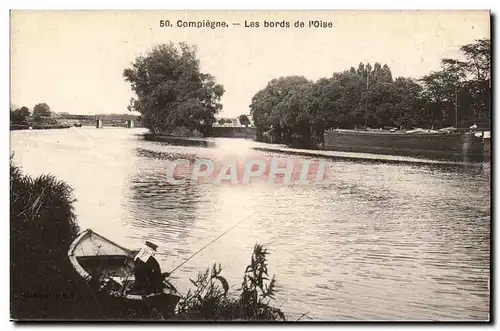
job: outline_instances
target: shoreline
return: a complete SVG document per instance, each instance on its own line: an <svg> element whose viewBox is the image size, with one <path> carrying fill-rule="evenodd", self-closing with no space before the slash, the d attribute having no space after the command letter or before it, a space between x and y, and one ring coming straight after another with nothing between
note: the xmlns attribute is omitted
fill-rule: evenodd
<svg viewBox="0 0 500 331"><path fill-rule="evenodd" d="M140 135L147 141L159 142L168 143L173 143L177 144L181 146L188 146L209 147L215 147L215 142L211 141L210 142L207 138L185 137L174 136L149 133L147 133Z"/></svg>
<svg viewBox="0 0 500 331"><path fill-rule="evenodd" d="M380 163L393 163L416 164L454 165L459 166L481 166L483 162L465 162L424 159L393 155L372 154L368 153L344 152L338 151L316 150L296 149L285 147L255 147L252 149L265 152L272 152L284 154L305 156L326 158L334 160L341 160Z"/></svg>
<svg viewBox="0 0 500 331"><path fill-rule="evenodd" d="M49 125L51 126L41 125L31 125L33 126L27 125L10 125L10 131L29 130L41 130L60 129L67 129L72 127L74 126L55 126Z"/></svg>
<svg viewBox="0 0 500 331"><path fill-rule="evenodd" d="M328 150L324 149L304 149L289 147L282 144L263 143L253 140L266 146L251 147L252 149L264 152L272 152L291 155L295 155L325 158L335 160L343 160L363 162L386 163L421 164L451 165L460 166L480 166L485 162L489 162L486 160L481 162L477 161L467 161L426 158L419 158L394 154L381 154L358 152ZM147 133L142 135L146 141L164 142L184 146L215 147L216 143L209 140L211 137L200 138L188 137L182 137L163 135L155 135L151 133Z"/></svg>
<svg viewBox="0 0 500 331"><path fill-rule="evenodd" d="M35 126L21 125L11 125L10 127L10 131L20 131L43 130L60 129L81 128L103 129L110 128L116 128L131 129L123 126L117 126L113 125L105 126L102 128L96 128L95 125L87 125L77 126L73 125L61 126L41 126L33 125ZM143 129L143 127L139 126L132 128L133 129Z"/></svg>

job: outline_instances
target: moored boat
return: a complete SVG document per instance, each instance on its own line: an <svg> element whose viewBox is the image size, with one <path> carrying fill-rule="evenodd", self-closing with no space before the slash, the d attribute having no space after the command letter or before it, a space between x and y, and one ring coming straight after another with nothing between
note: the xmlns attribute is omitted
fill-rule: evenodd
<svg viewBox="0 0 500 331"><path fill-rule="evenodd" d="M81 232L72 243L68 251L69 260L76 271L93 289L104 295L109 299L117 301L118 304L125 304L133 308L144 309L155 309L166 314L172 314L180 298L179 294L175 287L166 280L163 281L164 286L161 292L147 294L141 293L137 293L133 286L135 281L134 272L134 263L133 259L136 251L125 248L102 236L89 229Z"/></svg>
<svg viewBox="0 0 500 331"><path fill-rule="evenodd" d="M343 152L367 153L374 154L397 155L412 157L449 160L463 162L477 161L481 162L485 160L483 139L470 132L451 132L450 128L446 128L441 131L418 129L400 132L394 132L378 130L361 131L357 130L329 130L324 133L324 149Z"/></svg>

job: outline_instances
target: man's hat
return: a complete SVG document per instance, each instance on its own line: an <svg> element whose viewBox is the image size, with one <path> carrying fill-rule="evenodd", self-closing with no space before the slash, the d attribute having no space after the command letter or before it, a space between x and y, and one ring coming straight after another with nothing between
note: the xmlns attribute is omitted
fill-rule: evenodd
<svg viewBox="0 0 500 331"><path fill-rule="evenodd" d="M156 251L158 247L157 245L152 243L148 241L145 242L146 246L147 246L151 248Z"/></svg>

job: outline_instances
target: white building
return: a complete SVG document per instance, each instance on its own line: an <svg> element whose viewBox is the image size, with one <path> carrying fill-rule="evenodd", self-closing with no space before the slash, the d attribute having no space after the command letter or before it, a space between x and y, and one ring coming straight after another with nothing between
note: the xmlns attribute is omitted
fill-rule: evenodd
<svg viewBox="0 0 500 331"><path fill-rule="evenodd" d="M213 123L213 127L244 127L244 125L241 125L238 118L220 117L218 118L216 118L216 120L214 124ZM224 120L225 123L223 124L220 123L221 120Z"/></svg>

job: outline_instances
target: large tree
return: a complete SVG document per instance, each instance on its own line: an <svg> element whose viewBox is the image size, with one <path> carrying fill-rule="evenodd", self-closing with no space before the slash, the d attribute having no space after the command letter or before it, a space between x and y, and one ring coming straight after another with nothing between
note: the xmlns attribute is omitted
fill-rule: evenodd
<svg viewBox="0 0 500 331"><path fill-rule="evenodd" d="M51 111L49 106L45 103L39 103L35 105L33 109L33 116L37 118L42 117L47 117L51 115Z"/></svg>
<svg viewBox="0 0 500 331"><path fill-rule="evenodd" d="M125 80L131 84L131 88L136 93L136 98L131 99L129 110L141 112L144 125L152 131L159 131L169 133L178 127L185 127L191 130L198 129L203 125L212 125L215 121L215 115L223 108L219 102L225 90L222 85L216 84L215 79L212 75L200 72L200 63L196 56L196 48L185 43L179 43L178 47L172 43L156 46L144 56L137 57L130 68L125 69L123 73Z"/></svg>
<svg viewBox="0 0 500 331"><path fill-rule="evenodd" d="M247 115L243 114L238 117L240 124L245 126L247 127L251 124L249 119Z"/></svg>
<svg viewBox="0 0 500 331"><path fill-rule="evenodd" d="M424 89L423 93L428 113L434 113L434 117L440 125L456 125L466 127L479 121L487 121L490 117L490 102L491 90L490 79L491 73L490 43L489 39L479 39L473 43L465 45L460 48L463 60L447 58L442 59L440 70L424 76L422 80Z"/></svg>
<svg viewBox="0 0 500 331"><path fill-rule="evenodd" d="M270 131L275 136L278 141L284 140L286 141L290 139L292 133L289 123L287 123L287 108L280 104L285 100L287 96L297 92L301 85L310 84L309 80L302 76L289 76L271 80L266 87L255 94L250 105L250 110L258 136L259 137L264 133Z"/></svg>
<svg viewBox="0 0 500 331"><path fill-rule="evenodd" d="M21 107L21 108L14 110L10 112L10 120L15 123L20 123L25 121L26 119L30 114L30 112L28 108L26 107Z"/></svg>
<svg viewBox="0 0 500 331"><path fill-rule="evenodd" d="M466 60L464 66L466 72L470 78L465 82L464 86L469 92L470 98L472 105L472 111L476 120L490 120L491 94L491 44L489 39L477 39L474 43L465 45L460 48Z"/></svg>
<svg viewBox="0 0 500 331"><path fill-rule="evenodd" d="M417 82L417 81L410 78L398 77L394 82L394 86L396 95L393 100L394 103L389 117L392 124L399 128L408 129L419 126L425 126L425 124L428 120L427 115L423 107L422 94L422 87Z"/></svg>

